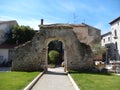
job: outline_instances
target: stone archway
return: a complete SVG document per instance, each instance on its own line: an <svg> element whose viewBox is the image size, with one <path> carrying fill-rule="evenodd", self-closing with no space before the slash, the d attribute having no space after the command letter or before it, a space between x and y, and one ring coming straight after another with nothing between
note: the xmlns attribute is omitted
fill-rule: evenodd
<svg viewBox="0 0 120 90"><path fill-rule="evenodd" d="M63 52L64 52L62 56L64 57L62 57L64 62L64 66L65 72L67 70L66 66L67 68L67 62L66 53L68 53L64 50L66 50L65 47L66 49L64 39L60 38L48 38L50 39L46 39L46 44L47 42L46 47L47 47L46 58L46 65L48 68L48 54L47 56L48 52L48 45L49 45L51 41L58 41L62 43L62 48ZM62 62L61 61L61 63L62 63Z"/></svg>
<svg viewBox="0 0 120 90"><path fill-rule="evenodd" d="M27 42L24 44L20 46L15 48L13 56L12 69L12 70L23 71L34 71L38 70L43 69L47 70L47 55L48 43L52 40L59 40L63 43L64 47L64 56L66 67L67 70L74 69L87 69L93 67L93 63L91 51L90 46L81 43L76 34L73 30L73 27L69 26L61 25L60 26L54 25L43 25L42 27L41 25L40 31L37 33L36 34L32 40L32 41Z"/></svg>

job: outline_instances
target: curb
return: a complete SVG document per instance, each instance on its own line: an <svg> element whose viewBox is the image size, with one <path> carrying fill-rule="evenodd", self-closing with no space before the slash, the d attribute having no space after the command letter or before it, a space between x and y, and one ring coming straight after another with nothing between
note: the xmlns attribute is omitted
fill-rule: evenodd
<svg viewBox="0 0 120 90"><path fill-rule="evenodd" d="M75 89L76 90L81 90L79 88L73 79L69 73L68 72L68 76L73 85Z"/></svg>
<svg viewBox="0 0 120 90"><path fill-rule="evenodd" d="M44 71L42 72L29 83L23 90L31 90L32 88L35 84L42 76L45 72Z"/></svg>

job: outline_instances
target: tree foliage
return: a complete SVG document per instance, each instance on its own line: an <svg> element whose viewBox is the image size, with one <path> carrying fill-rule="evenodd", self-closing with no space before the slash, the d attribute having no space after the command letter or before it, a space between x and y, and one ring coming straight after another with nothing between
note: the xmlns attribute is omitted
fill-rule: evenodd
<svg viewBox="0 0 120 90"><path fill-rule="evenodd" d="M11 29L9 35L8 33L8 38L7 42L11 44L12 44L19 43L17 44L23 43L32 39L35 33L35 31L31 28L28 26L19 26L17 25L15 26Z"/></svg>
<svg viewBox="0 0 120 90"><path fill-rule="evenodd" d="M94 45L93 45L92 49L93 55L94 57L100 55L101 55L106 52L106 48L100 45L101 44L96 44Z"/></svg>
<svg viewBox="0 0 120 90"><path fill-rule="evenodd" d="M63 52L61 51L62 47L62 42L57 40L53 40L55 41L51 41L48 46L49 48L49 52L51 50L55 50L59 52Z"/></svg>

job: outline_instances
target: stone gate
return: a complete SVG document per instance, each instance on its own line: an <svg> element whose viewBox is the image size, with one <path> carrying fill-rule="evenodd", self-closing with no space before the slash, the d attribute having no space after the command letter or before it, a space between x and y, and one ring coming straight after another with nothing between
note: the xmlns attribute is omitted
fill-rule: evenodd
<svg viewBox="0 0 120 90"><path fill-rule="evenodd" d="M97 29L85 24L78 25L64 24L54 24L50 25L40 25L40 30L36 34L31 41L26 42L26 43L15 48L13 55L12 66L12 70L19 71L35 71L39 70L44 69L46 70L48 66L48 45L51 41L56 40L58 40L62 42L64 50L64 62L65 66L64 66L67 70L74 69L80 69L78 70L84 69L88 69L92 67L93 67L93 61L92 56L91 45L95 44L100 42L100 30Z"/></svg>

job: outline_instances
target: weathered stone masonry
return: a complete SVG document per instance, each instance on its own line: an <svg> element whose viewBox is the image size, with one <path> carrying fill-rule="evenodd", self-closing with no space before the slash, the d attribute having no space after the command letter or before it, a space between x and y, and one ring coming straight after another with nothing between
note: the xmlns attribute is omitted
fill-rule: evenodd
<svg viewBox="0 0 120 90"><path fill-rule="evenodd" d="M75 28L71 25L58 25L54 24L56 25L43 25L40 27L40 31L37 33L36 34L32 40L20 46L15 48L13 56L12 69L12 70L25 71L34 71L47 68L47 50L49 42L53 40L58 40L62 42L64 46L64 56L65 68L66 66L67 70L72 69L87 69L93 67L92 52L90 46L90 44L91 46L96 38L98 41L95 43L99 43L98 42L100 38L100 31L98 30L93 30L93 35L89 36L87 30L88 30L87 28L85 34L87 35L85 40L82 40L84 39L80 37L80 34L77 34L78 31L75 32L76 26ZM81 31L82 29L80 31L82 34L81 34L83 37L83 34ZM90 39L91 41L91 42L89 41ZM98 33L97 35L95 34ZM81 27L83 28L83 26Z"/></svg>

